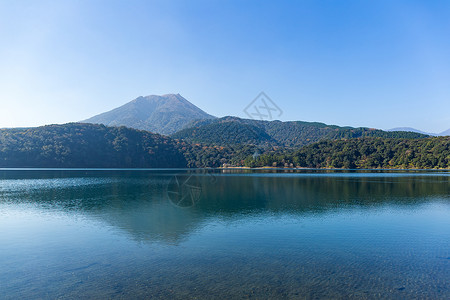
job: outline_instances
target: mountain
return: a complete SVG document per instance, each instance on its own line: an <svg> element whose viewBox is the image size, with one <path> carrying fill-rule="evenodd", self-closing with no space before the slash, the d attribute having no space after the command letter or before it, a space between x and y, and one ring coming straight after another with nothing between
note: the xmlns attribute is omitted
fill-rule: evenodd
<svg viewBox="0 0 450 300"><path fill-rule="evenodd" d="M187 162L184 156L179 150L176 143L170 138L148 132L122 127L107 127L103 125L75 123L60 125L51 125L27 129L0 129L0 167L55 167L78 168L138 168L179 167L187 167Z"/></svg>
<svg viewBox="0 0 450 300"><path fill-rule="evenodd" d="M429 136L417 133L401 131L389 132L376 129L364 128L342 127L314 122L292 121L285 122L279 121L263 121L259 120L243 119L235 117L224 117L224 118L194 121L183 129L170 136L175 139L181 139L193 143L200 143L216 145L226 145L249 144L261 146L292 147L300 147L323 140L332 140L356 138L371 137L396 138L424 138Z"/></svg>
<svg viewBox="0 0 450 300"><path fill-rule="evenodd" d="M95 116L80 122L87 123L102 124L108 126L124 126L141 130L145 130L156 133L168 135L178 131L194 120L207 119L214 119L215 117L208 114L188 101L179 94L168 94L160 96L154 95L143 97L139 97L132 101L124 105L112 110Z"/></svg>
<svg viewBox="0 0 450 300"><path fill-rule="evenodd" d="M439 134L439 136L450 136L450 129L449 129L445 131L444 131Z"/></svg>
<svg viewBox="0 0 450 300"><path fill-rule="evenodd" d="M387 130L388 131L399 131L412 132L429 135L432 136L450 136L450 129L447 130L437 134L435 133L430 133L424 132L420 130L414 128L408 127L397 127L399 128L395 128Z"/></svg>
<svg viewBox="0 0 450 300"><path fill-rule="evenodd" d="M267 133L264 127L258 125L258 121L252 122L252 120L241 119L236 117L225 117L220 119L208 120L204 120L196 121L190 124L184 129L170 136L176 139L182 139L192 143L199 143L219 145L236 145L241 144L264 145L279 145L278 141L276 140Z"/></svg>
<svg viewBox="0 0 450 300"><path fill-rule="evenodd" d="M427 135L436 136L437 136L437 134L425 132L414 128L408 127L396 127L398 128L393 128L386 131L392 132L393 131L398 131L413 132Z"/></svg>

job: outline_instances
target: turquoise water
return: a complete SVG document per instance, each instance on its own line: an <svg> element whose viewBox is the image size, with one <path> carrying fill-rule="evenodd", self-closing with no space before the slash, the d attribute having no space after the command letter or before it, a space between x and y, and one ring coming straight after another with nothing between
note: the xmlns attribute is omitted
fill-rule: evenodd
<svg viewBox="0 0 450 300"><path fill-rule="evenodd" d="M241 299L328 299L332 298L359 299L450 299L450 172L325 171L171 170L0 170L0 298L12 299L61 298L86 298Z"/></svg>

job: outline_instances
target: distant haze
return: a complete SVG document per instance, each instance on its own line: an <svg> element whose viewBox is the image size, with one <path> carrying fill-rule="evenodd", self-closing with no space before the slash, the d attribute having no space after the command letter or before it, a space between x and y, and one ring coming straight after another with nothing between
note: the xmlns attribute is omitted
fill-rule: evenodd
<svg viewBox="0 0 450 300"><path fill-rule="evenodd" d="M430 135L435 136L446 136L450 135L450 129L447 130L439 133L431 133L422 131L414 128L408 127L396 127L398 128L394 128L387 130L390 131L404 131L413 132Z"/></svg>

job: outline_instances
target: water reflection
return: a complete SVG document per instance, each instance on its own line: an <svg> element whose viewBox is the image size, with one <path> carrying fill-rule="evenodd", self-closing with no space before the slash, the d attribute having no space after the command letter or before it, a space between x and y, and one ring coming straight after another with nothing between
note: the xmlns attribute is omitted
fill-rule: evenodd
<svg viewBox="0 0 450 300"><path fill-rule="evenodd" d="M132 239L140 241L158 241L171 244L178 243L212 219L235 220L250 215L289 215L301 218L309 215L332 213L351 208L368 209L385 205L414 206L438 199L448 202L450 193L450 174L445 172L436 174L411 172L397 173L384 173L304 171L280 174L276 171L249 171L239 172L227 170L221 171L167 171L85 170L71 171L63 170L0 171L0 204L14 204L27 203L43 210L55 210L71 214L81 214L107 223L111 226L128 234ZM178 206L167 196L175 175L181 178L193 176L199 189L198 199L193 206Z"/></svg>
<svg viewBox="0 0 450 300"><path fill-rule="evenodd" d="M151 298L178 299L237 299L246 298L269 299L349 299L354 298L449 299L449 279L449 172L389 172L271 171L227 170L221 171L151 170L79 170L75 171L51 170L9 171L0 171L0 289L9 299L90 298L146 299ZM168 191L188 192L192 190L170 185L176 174L178 178L194 178L188 184L195 187L195 205L179 205L179 198L170 198Z"/></svg>

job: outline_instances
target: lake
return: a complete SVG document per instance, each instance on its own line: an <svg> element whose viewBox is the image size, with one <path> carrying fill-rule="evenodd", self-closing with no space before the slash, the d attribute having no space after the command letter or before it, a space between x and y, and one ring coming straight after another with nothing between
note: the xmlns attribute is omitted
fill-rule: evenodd
<svg viewBox="0 0 450 300"><path fill-rule="evenodd" d="M357 299L450 299L450 171L363 171L283 170L41 170L0 170L0 299L82 298L245 299L327 299L334 298Z"/></svg>

